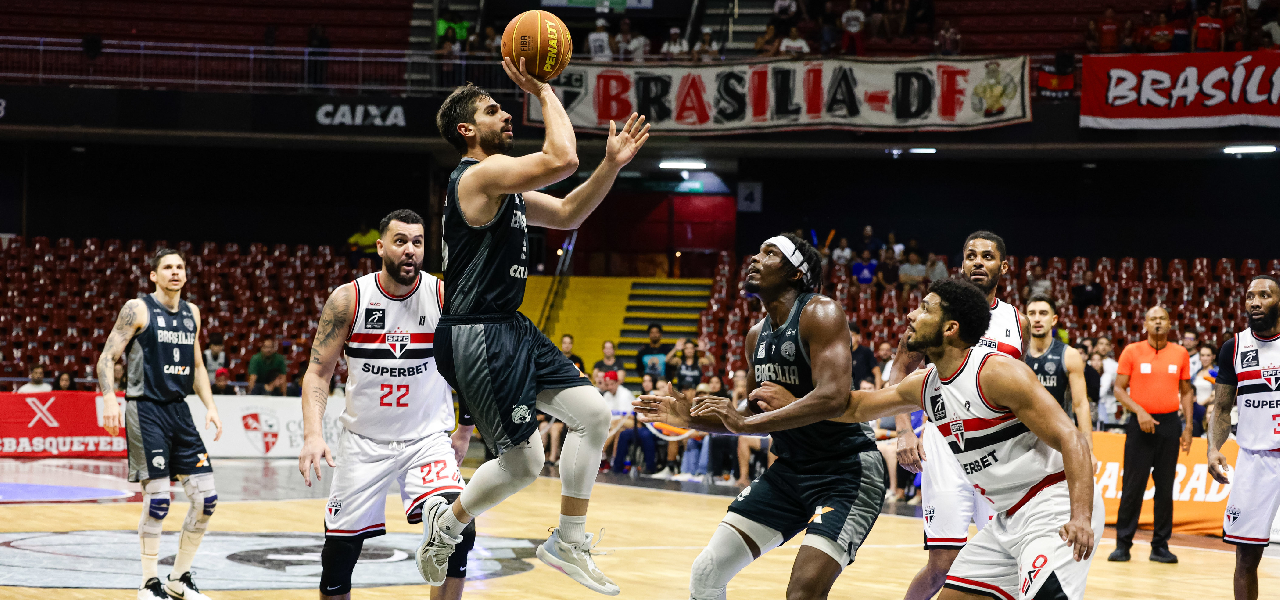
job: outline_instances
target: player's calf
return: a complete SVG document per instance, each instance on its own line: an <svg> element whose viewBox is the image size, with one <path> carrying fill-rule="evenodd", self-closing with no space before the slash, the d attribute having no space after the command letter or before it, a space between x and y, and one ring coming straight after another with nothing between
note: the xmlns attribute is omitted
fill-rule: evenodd
<svg viewBox="0 0 1280 600"><path fill-rule="evenodd" d="M217 504L217 496L212 473L201 473L183 478L182 483L185 492L191 504L183 524L178 553L175 557L173 568L165 583L165 589L171 597L183 600L203 600L208 597L200 593L191 576L190 569Z"/></svg>
<svg viewBox="0 0 1280 600"><path fill-rule="evenodd" d="M167 599L158 576L158 561L159 545L163 522L169 511L171 499L169 481L165 479L150 479L142 482L143 498L143 509L138 527L140 541L143 576L143 584L138 593L138 600Z"/></svg>

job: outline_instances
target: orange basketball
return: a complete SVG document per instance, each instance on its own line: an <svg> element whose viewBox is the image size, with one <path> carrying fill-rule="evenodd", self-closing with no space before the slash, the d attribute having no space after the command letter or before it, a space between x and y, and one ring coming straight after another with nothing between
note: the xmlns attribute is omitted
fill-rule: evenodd
<svg viewBox="0 0 1280 600"><path fill-rule="evenodd" d="M570 62L573 46L570 34L561 20L552 13L541 10L531 10L520 14L510 21L503 33L501 40L501 52L504 57L511 58L516 67L519 68L520 58L524 58L526 70L530 75L542 82L546 82L558 76Z"/></svg>

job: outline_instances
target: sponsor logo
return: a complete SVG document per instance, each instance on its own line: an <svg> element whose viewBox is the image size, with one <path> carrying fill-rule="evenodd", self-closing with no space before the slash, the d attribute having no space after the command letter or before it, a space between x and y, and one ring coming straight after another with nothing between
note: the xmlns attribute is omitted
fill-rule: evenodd
<svg viewBox="0 0 1280 600"><path fill-rule="evenodd" d="M527 229L527 218L525 214L517 211L512 216L511 227L523 230Z"/></svg>
<svg viewBox="0 0 1280 600"><path fill-rule="evenodd" d="M766 352L766 347L763 343L758 347L757 358L761 359L765 358Z"/></svg>
<svg viewBox="0 0 1280 600"><path fill-rule="evenodd" d="M1241 510L1233 504L1232 506L1228 506L1225 512L1225 521L1227 525L1232 525L1241 517Z"/></svg>
<svg viewBox="0 0 1280 600"><path fill-rule="evenodd" d="M372 330L381 330L385 329L385 309L375 308L367 308L365 312L364 328Z"/></svg>
<svg viewBox="0 0 1280 600"><path fill-rule="evenodd" d="M206 466L209 464L208 455L207 453L198 453L197 456L199 460L196 466L197 468Z"/></svg>
<svg viewBox="0 0 1280 600"><path fill-rule="evenodd" d="M830 507L821 506L816 508L814 514L810 517L809 523L815 523L822 524L822 515L829 512L833 511L834 509Z"/></svg>
<svg viewBox="0 0 1280 600"><path fill-rule="evenodd" d="M945 422L947 415L945 404L942 400L942 394L938 393L938 394L929 396L929 401L931 408L932 420L935 422Z"/></svg>
<svg viewBox="0 0 1280 600"><path fill-rule="evenodd" d="M404 108L399 105L380 106L375 105L323 104L316 112L316 123L327 126L337 126L342 125L353 126L406 127L406 122Z"/></svg>
<svg viewBox="0 0 1280 600"><path fill-rule="evenodd" d="M736 501L740 502L745 500L751 491L751 486L749 485L743 489L736 497Z"/></svg>
<svg viewBox="0 0 1280 600"><path fill-rule="evenodd" d="M409 347L411 338L410 334L397 329L397 332L389 333L385 335L386 344L397 358Z"/></svg>
<svg viewBox="0 0 1280 600"><path fill-rule="evenodd" d="M795 359L796 351L795 344L790 341L782 343L781 350L781 354L785 359L790 361Z"/></svg>
<svg viewBox="0 0 1280 600"><path fill-rule="evenodd" d="M32 397L25 398L27 404L31 407L35 414L34 418L28 423L28 428L34 427L37 422L43 422L47 427L54 428L59 427L59 423L53 416L48 408L55 402L55 397L50 397L47 402L42 404L38 398Z"/></svg>
<svg viewBox="0 0 1280 600"><path fill-rule="evenodd" d="M191 366L173 365L164 365L163 370L164 374L187 375L191 374Z"/></svg>
<svg viewBox="0 0 1280 600"><path fill-rule="evenodd" d="M936 510L934 506L930 505L924 507L923 512L923 517L926 523L931 523L936 515Z"/></svg>
<svg viewBox="0 0 1280 600"><path fill-rule="evenodd" d="M1252 349L1243 352L1240 354L1241 368L1244 369L1259 366L1260 363L1257 349Z"/></svg>
<svg viewBox="0 0 1280 600"><path fill-rule="evenodd" d="M1274 390L1280 382L1280 368L1266 368L1261 371L1262 379Z"/></svg>
<svg viewBox="0 0 1280 600"><path fill-rule="evenodd" d="M381 306L381 302L374 301L370 301L367 305L375 307L379 307Z"/></svg>
<svg viewBox="0 0 1280 600"><path fill-rule="evenodd" d="M157 316L157 322L159 327L166 327L166 322L164 317L162 316Z"/></svg>
<svg viewBox="0 0 1280 600"><path fill-rule="evenodd" d="M152 458L151 462L154 468L164 470L166 462L164 456L159 455Z"/></svg>
<svg viewBox="0 0 1280 600"><path fill-rule="evenodd" d="M512 410L511 417L513 422L519 424L528 423L532 418L532 414L529 408L524 405L518 405Z"/></svg>
<svg viewBox="0 0 1280 600"><path fill-rule="evenodd" d="M244 431L253 446L260 449L264 455L269 453L279 440L281 426L276 416L273 412L254 407L246 410L241 419Z"/></svg>
<svg viewBox="0 0 1280 600"><path fill-rule="evenodd" d="M1021 591L1024 596L1028 594L1035 580L1047 563L1047 557L1042 554L1035 556L1031 564L1031 569L1027 571L1021 587Z"/></svg>
<svg viewBox="0 0 1280 600"><path fill-rule="evenodd" d="M509 270L509 275L516 278L523 279L527 279L527 267L522 266L518 265L512 265Z"/></svg>
<svg viewBox="0 0 1280 600"><path fill-rule="evenodd" d="M122 436L113 437L105 436L60 436L38 437L8 437L0 438L0 452L7 454L40 454L47 453L53 455L71 452L123 452L126 448L126 439Z"/></svg>
<svg viewBox="0 0 1280 600"><path fill-rule="evenodd" d="M342 508L342 502L337 499L332 499L328 501L326 508L327 512L330 517L337 517L340 512Z"/></svg>

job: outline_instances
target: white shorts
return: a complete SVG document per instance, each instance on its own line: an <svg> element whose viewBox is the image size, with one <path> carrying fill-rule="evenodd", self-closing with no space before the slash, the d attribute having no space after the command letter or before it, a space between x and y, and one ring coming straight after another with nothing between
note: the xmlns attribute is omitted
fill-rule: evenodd
<svg viewBox="0 0 1280 600"><path fill-rule="evenodd" d="M421 523L421 504L431 496L446 493L460 493L464 487L448 434L439 433L417 440L397 442L379 442L342 429L340 436L325 517L326 536L374 537L385 533L385 500L387 487L394 480L399 486L408 523Z"/></svg>
<svg viewBox="0 0 1280 600"><path fill-rule="evenodd" d="M1224 541L1231 544L1265 546L1269 544L1271 529L1280 505L1280 451L1255 451L1240 449L1232 476L1232 485L1223 522Z"/></svg>
<svg viewBox="0 0 1280 600"><path fill-rule="evenodd" d="M936 426L931 422L926 422L921 437L926 459L923 463L921 491L924 526L925 548L963 548L968 540L969 525L972 521L980 532L995 515L991 502L977 491L965 475L960 465Z"/></svg>
<svg viewBox="0 0 1280 600"><path fill-rule="evenodd" d="M1095 543L1094 554L1078 563L1074 559L1072 547L1060 539L1058 529L1070 519L1069 486L1064 482L1046 488L1017 510L1013 517L1001 512L961 550L948 573L945 586L967 593L984 595L1001 600L1035 597L1046 586L1057 586L1063 594L1048 596L1080 600L1084 595L1088 571L1093 557L1097 554L1096 543L1101 540L1106 511L1099 490L1095 485L1092 521Z"/></svg>

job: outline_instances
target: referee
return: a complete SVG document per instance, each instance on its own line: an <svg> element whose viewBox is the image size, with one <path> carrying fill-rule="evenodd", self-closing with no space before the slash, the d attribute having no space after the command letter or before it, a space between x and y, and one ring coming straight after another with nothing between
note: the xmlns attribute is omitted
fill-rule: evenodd
<svg viewBox="0 0 1280 600"><path fill-rule="evenodd" d="M1167 311L1158 306L1148 310L1145 317L1147 341L1128 344L1120 355L1114 389L1115 398L1132 414L1126 425L1122 495L1117 517L1117 549L1109 556L1108 561L1128 561L1149 475L1155 480L1154 523L1150 561L1175 564L1178 558L1167 549L1172 531L1173 489L1179 446L1185 453L1190 451L1192 427L1190 419L1184 425L1178 414L1179 404L1186 415L1192 414L1193 388L1190 382L1189 354L1185 348L1168 341L1170 321Z"/></svg>

